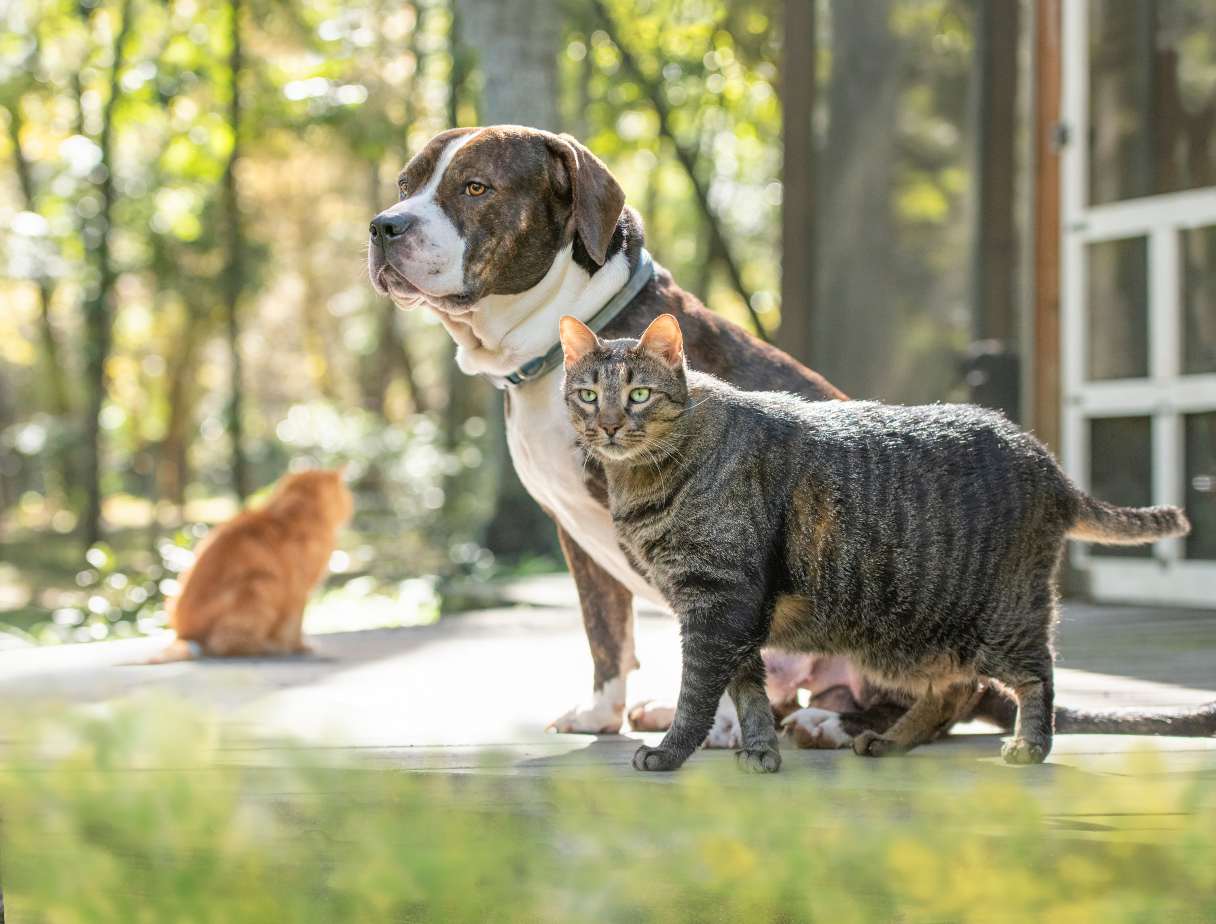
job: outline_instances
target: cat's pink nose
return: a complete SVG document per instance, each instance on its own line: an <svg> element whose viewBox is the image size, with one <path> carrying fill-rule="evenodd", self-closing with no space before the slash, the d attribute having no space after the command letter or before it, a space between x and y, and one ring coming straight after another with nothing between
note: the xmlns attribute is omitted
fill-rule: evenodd
<svg viewBox="0 0 1216 924"><path fill-rule="evenodd" d="M621 428L622 424L609 424L601 423L600 426L607 437L612 438Z"/></svg>

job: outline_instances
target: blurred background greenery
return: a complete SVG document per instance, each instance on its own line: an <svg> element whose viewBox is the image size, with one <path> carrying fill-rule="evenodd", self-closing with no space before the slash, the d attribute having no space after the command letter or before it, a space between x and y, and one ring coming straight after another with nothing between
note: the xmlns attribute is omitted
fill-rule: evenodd
<svg viewBox="0 0 1216 924"><path fill-rule="evenodd" d="M1216 909L1216 782L1206 773L1169 768L1150 753L1101 773L1054 765L1023 773L988 761L904 760L869 762L846 756L812 780L794 769L773 777L740 776L731 764L691 767L660 782L556 765L534 774L393 772L348 751L261 747L261 759L242 767L232 750L250 746L179 702L146 698L92 713L22 715L19 729L0 721L0 735L12 742L0 762L5 897L12 921L150 924L173 921L249 924L349 921L536 922L882 921L991 922L1049 921L1082 924L1209 920Z"/></svg>
<svg viewBox="0 0 1216 924"><path fill-rule="evenodd" d="M349 461L360 504L328 588L336 607L355 598L401 622L433 618L447 581L484 579L504 570L561 567L551 527L518 487L505 454L499 396L455 370L449 340L431 315L401 312L372 292L364 272L367 220L392 200L396 170L435 133L449 126L512 121L573 132L610 164L645 220L651 252L715 311L766 334L853 394L912 402L963 396L960 359L976 331L973 291L977 261L975 170L981 136L1012 161L1017 146L1016 83L983 78L1018 54L1018 6L941 0L798 3L775 0L223 0L19 0L4 7L0 49L0 622L23 641L90 640L148 630L164 622L162 603L196 538L291 466ZM1004 271L993 288L1011 305L1017 293L1016 209L996 210Z"/></svg>

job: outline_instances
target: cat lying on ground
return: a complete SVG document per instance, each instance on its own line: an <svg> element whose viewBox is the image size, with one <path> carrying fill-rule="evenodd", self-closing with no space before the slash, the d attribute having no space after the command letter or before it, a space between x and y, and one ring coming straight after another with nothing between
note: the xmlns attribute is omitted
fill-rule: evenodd
<svg viewBox="0 0 1216 924"><path fill-rule="evenodd" d="M904 751L936 737L975 707L993 683L1011 693L1018 703L1014 732L1001 751L1007 763L1041 763L1051 750L1053 730L1053 633L1057 615L1055 576L1066 538L1133 545L1186 534L1190 525L1177 507L1119 508L1087 496L1069 481L1045 447L998 414L971 406L897 407L865 402L807 402L787 394L741 391L713 377L686 369L679 323L663 314L636 340L603 341L573 316L561 319L566 405L579 442L605 469L610 509L620 546L634 568L661 590L682 623L683 669L676 715L659 747L641 746L633 762L639 770L675 770L704 742L724 690L739 710L742 766L767 773L779 769L780 759L760 648L844 654L885 688L904 691L911 707L883 733L868 729L852 739L855 753L875 757Z"/></svg>
<svg viewBox="0 0 1216 924"><path fill-rule="evenodd" d="M245 511L210 532L198 549L195 561L182 578L180 592L169 604L171 627L177 632L177 640L150 662L159 663L205 655L214 657L261 656L308 652L302 633L303 614L310 594L326 570L339 530L352 515L353 501L339 470L314 470L285 475L261 509Z"/></svg>

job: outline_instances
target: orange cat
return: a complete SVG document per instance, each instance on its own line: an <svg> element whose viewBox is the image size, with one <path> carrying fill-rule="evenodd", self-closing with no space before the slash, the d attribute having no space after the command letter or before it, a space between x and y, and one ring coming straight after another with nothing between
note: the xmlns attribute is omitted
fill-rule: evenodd
<svg viewBox="0 0 1216 924"><path fill-rule="evenodd" d="M284 476L265 505L258 510L246 511L211 531L199 548L195 561L183 577L180 592L170 604L170 623L179 638L151 662L155 663L186 659L203 654L219 657L270 655L309 651L302 638L302 619L309 595L325 571L339 530L350 518L354 501L341 479L341 470L312 470Z"/></svg>

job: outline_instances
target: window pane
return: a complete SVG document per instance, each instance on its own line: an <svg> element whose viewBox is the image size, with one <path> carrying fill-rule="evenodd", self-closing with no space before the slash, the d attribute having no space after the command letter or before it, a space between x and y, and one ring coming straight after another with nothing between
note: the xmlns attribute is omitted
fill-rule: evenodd
<svg viewBox="0 0 1216 924"><path fill-rule="evenodd" d="M1182 366L1184 374L1216 373L1216 226L1185 230L1181 233L1182 270L1183 351Z"/></svg>
<svg viewBox="0 0 1216 924"><path fill-rule="evenodd" d="M1152 502L1151 417L1125 417L1091 419L1090 424L1090 492L1094 497L1123 506L1149 506ZM1092 554L1106 556L1151 557L1153 546L1119 547L1094 545Z"/></svg>
<svg viewBox="0 0 1216 924"><path fill-rule="evenodd" d="M1216 4L1208 0L1089 0L1089 105L1090 113L1089 164L1091 204L1216 185L1216 133L1209 130L1210 108L1216 100Z"/></svg>
<svg viewBox="0 0 1216 924"><path fill-rule="evenodd" d="M1186 457L1186 510L1193 528L1186 541L1186 554L1187 558L1216 559L1216 413L1211 412L1185 416Z"/></svg>
<svg viewBox="0 0 1216 924"><path fill-rule="evenodd" d="M1148 338L1147 237L1091 243L1087 248L1087 315L1088 379L1093 380L1146 377L1148 373Z"/></svg>

